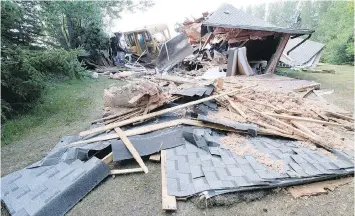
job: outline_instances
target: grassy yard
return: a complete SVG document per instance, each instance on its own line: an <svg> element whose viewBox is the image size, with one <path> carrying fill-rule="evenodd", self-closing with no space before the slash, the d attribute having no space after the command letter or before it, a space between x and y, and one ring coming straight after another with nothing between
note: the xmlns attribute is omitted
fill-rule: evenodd
<svg viewBox="0 0 355 216"><path fill-rule="evenodd" d="M87 124L92 119L86 120L92 112L96 112L103 108L103 103L101 103L97 103L97 100L103 100L103 89L109 87L109 85L117 81L112 80L102 77L97 81L87 78L83 80L70 80L58 83L49 83L47 92L44 95L40 103L32 110L27 114L18 117L7 121L2 125L1 134L1 138L2 144L9 144L21 139L34 132L44 132L51 129L56 129L60 130L60 127L67 126L76 121L81 120ZM101 108L97 105L101 104Z"/></svg>
<svg viewBox="0 0 355 216"><path fill-rule="evenodd" d="M322 73L312 73L287 69L278 69L277 74L291 77L301 79L310 80L321 83L321 89L334 89L334 93L329 95L324 95L325 98L338 106L350 111L353 111L354 107L354 66L346 65L334 65L322 64L315 69L321 69L334 70L336 74Z"/></svg>

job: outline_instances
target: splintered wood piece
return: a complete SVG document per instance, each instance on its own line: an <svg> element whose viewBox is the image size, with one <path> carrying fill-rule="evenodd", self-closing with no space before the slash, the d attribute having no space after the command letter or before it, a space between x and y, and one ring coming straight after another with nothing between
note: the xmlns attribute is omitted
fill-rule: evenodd
<svg viewBox="0 0 355 216"><path fill-rule="evenodd" d="M243 90L243 87L242 89L238 89L233 91L223 93L216 95L211 96L194 101L180 105L166 109L150 113L149 114L135 117L122 121L104 126L95 128L85 131L79 133L79 136L83 137L88 135L106 131L114 128L119 127L133 123L148 119L162 115L171 112L184 108L185 108L202 103L208 101L227 95L235 93L241 90Z"/></svg>
<svg viewBox="0 0 355 216"><path fill-rule="evenodd" d="M175 196L168 195L167 187L166 168L166 150L162 150L161 153L161 167L162 185L162 209L167 210L177 210L177 205Z"/></svg>
<svg viewBox="0 0 355 216"><path fill-rule="evenodd" d="M123 131L118 127L114 129L118 135L127 148L130 152L134 158L141 167L145 173L148 173L148 169L144 163L142 159L137 151L127 137Z"/></svg>
<svg viewBox="0 0 355 216"><path fill-rule="evenodd" d="M243 118L247 120L248 118L247 116L239 107L230 97L226 95L225 97L228 101L232 108L240 114Z"/></svg>
<svg viewBox="0 0 355 216"><path fill-rule="evenodd" d="M129 169L115 170L110 170L110 174L113 175L125 174L134 173L143 172L145 171L141 168L131 168L133 169Z"/></svg>
<svg viewBox="0 0 355 216"><path fill-rule="evenodd" d="M149 158L149 160L156 162L160 162L161 157L160 153L155 153L157 154L152 154Z"/></svg>
<svg viewBox="0 0 355 216"><path fill-rule="evenodd" d="M316 123L327 125L329 125L341 127L347 127L348 125L341 124L329 122L313 119L310 118L300 117L286 115L282 115L271 113L262 113L266 115L275 117L289 120L302 121Z"/></svg>

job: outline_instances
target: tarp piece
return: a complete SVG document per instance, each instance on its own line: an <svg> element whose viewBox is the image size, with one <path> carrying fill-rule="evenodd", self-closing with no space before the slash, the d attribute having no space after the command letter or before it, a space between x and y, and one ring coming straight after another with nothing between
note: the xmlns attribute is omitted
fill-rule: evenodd
<svg viewBox="0 0 355 216"><path fill-rule="evenodd" d="M184 144L184 140L182 134L185 131L190 131L197 127L184 126L180 126L180 127L164 129L141 135L131 136L130 135L129 139L139 154L140 156L144 156L152 154L158 152L162 150L176 147ZM127 148L121 140L112 141L113 161L119 161L133 158L132 154L131 154Z"/></svg>
<svg viewBox="0 0 355 216"><path fill-rule="evenodd" d="M1 178L1 199L11 215L34 215L38 216L59 215L63 215L105 178L109 175L109 169L107 165L95 157L85 162L77 160L69 164L61 162L52 166L45 166L29 169L26 168L15 172Z"/></svg>
<svg viewBox="0 0 355 216"><path fill-rule="evenodd" d="M219 194L235 191L242 191L258 189L281 187L307 183L346 175L353 174L354 170L354 158L352 152L346 152L332 151L334 157L324 154L321 152L300 146L296 141L266 138L267 137L252 137L247 139L256 151L267 155L273 160L283 161L283 170L277 171L265 165L257 158L251 154L247 153L243 156L237 155L225 147L209 147L210 153L186 141L185 144L171 149L166 149L166 171L168 194L180 197L193 195L205 191L206 197L210 197Z"/></svg>
<svg viewBox="0 0 355 216"><path fill-rule="evenodd" d="M210 86L203 86L193 87L185 89L183 89L173 94L176 95L181 95L190 97L197 96L201 97L204 96L210 96L214 89L214 86L212 85L208 85Z"/></svg>
<svg viewBox="0 0 355 216"><path fill-rule="evenodd" d="M160 52L158 58L157 56L156 65L160 72L166 72L178 63L182 61L184 58L193 53L193 49L191 45L189 44L185 34L179 34L161 46Z"/></svg>
<svg viewBox="0 0 355 216"><path fill-rule="evenodd" d="M210 118L206 116L202 115L199 114L197 118L197 119L201 121L206 122L217 124L219 124L236 129L237 130L247 131L249 135L253 136L257 136L257 134L258 126L254 124L241 123L237 123L232 121L228 121L215 119Z"/></svg>
<svg viewBox="0 0 355 216"><path fill-rule="evenodd" d="M71 147L68 146L70 143L82 140L79 136L64 136L52 150L51 150L46 157L34 164L27 168L32 168L42 166L48 166L57 164L61 162L70 163L78 159L84 161L88 160L90 158L97 152L102 150L110 145L110 141L106 141L96 142L88 144L84 144Z"/></svg>

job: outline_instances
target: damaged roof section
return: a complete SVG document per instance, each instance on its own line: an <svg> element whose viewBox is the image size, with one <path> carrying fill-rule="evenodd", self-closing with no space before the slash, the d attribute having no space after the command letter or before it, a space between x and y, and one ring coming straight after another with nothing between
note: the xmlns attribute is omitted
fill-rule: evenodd
<svg viewBox="0 0 355 216"><path fill-rule="evenodd" d="M203 25L217 27L232 28L236 28L252 30L273 31L273 32L293 34L310 34L314 32L314 30L302 29L295 29L279 27L260 19L253 16L247 13L228 4L223 4L212 14L203 22Z"/></svg>

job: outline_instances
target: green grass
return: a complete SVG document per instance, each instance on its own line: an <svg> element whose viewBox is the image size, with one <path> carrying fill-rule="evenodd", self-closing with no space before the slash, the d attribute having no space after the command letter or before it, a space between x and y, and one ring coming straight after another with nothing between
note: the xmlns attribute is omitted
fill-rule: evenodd
<svg viewBox="0 0 355 216"><path fill-rule="evenodd" d="M322 64L315 69L321 69L334 70L336 74L322 73L312 73L281 68L277 68L277 74L291 77L300 79L311 80L321 83L321 89L334 89L334 93L330 95L325 95L324 97L334 103L340 104L345 108L352 112L354 104L354 66L348 65L336 65Z"/></svg>
<svg viewBox="0 0 355 216"><path fill-rule="evenodd" d="M84 121L88 117L88 113L92 113L94 109L98 110L101 108L96 105L100 104L103 109L103 103L96 103L98 99L103 101L103 89L109 87L109 85L117 81L105 78L101 78L97 81L87 78L80 80L69 80L58 83L48 83L47 90L38 104L28 113L7 121L2 125L1 132L1 138L2 144L10 144L27 136L40 127L44 128L43 132L52 128L58 128L60 131L60 127L70 124L81 119Z"/></svg>

